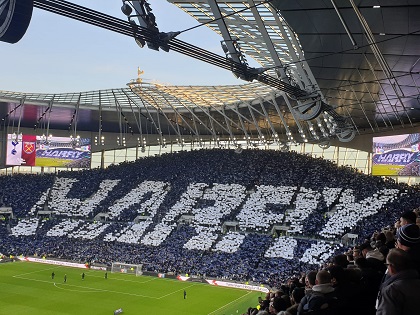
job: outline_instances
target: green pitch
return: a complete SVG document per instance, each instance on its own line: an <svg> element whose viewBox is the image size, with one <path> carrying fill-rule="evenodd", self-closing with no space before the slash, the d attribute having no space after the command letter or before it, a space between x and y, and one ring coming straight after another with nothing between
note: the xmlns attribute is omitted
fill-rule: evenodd
<svg viewBox="0 0 420 315"><path fill-rule="evenodd" d="M404 167L405 166L395 165L391 165L377 164L372 166L372 175L375 176L379 175L380 176L397 176L400 170L401 171Z"/></svg>
<svg viewBox="0 0 420 315"><path fill-rule="evenodd" d="M206 314L217 315L224 315L242 314L251 306L255 307L262 293L228 288L217 287L206 284L151 277L112 273L108 272L108 278L105 280L105 272L26 262L0 263L0 291L1 301L0 314L39 315L58 315L62 314L87 315L112 315L114 310L123 308L123 315L137 314L172 315L202 315ZM187 293L187 298L183 298L184 289ZM64 275L67 275L67 282L64 284ZM81 280L83 271L86 277ZM52 271L56 276L52 279Z"/></svg>
<svg viewBox="0 0 420 315"><path fill-rule="evenodd" d="M38 157L36 159L36 166L45 166L62 167L66 167L67 165L72 163L72 160L60 159L56 158L52 158L44 157L46 158Z"/></svg>

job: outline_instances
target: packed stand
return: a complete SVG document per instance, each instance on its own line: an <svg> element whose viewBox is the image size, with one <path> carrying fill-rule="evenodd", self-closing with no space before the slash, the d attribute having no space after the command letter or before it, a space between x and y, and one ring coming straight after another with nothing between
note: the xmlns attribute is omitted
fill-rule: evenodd
<svg viewBox="0 0 420 315"><path fill-rule="evenodd" d="M0 252L12 255L37 255L89 263L96 262L109 264L114 261L143 265L144 270L153 272L196 275L262 284L282 291L261 304L270 312L270 302L277 313L293 307L295 313L299 311L302 290L307 290L303 275L316 270L330 258L343 253L344 249L339 243L344 233L356 233L361 241L371 236L379 227L389 227L384 233L387 243L392 244L391 236L395 235L394 222L401 213L401 209L413 209L420 204L419 188L398 184L390 180L364 175L353 169L338 167L331 162L291 152L245 150L240 154L226 150L201 150L147 158L112 166L104 170L85 170L78 172L61 172L56 175L20 175L0 178L3 189L0 199L3 205L12 207L15 217L0 223ZM321 273L318 287L314 283L315 291L331 290L331 285L344 301L350 291L367 290L363 296L351 296L355 298L373 297L381 270L371 270L371 259L385 258L388 253L362 247L358 249L367 253L366 257L349 258L352 268L340 265L329 270L331 275L336 274L330 281ZM222 232L225 221L236 223L235 231ZM50 209L51 215L46 218L39 215L39 209ZM364 281L371 278L374 284L361 282L361 274ZM95 219L98 214L104 214L106 219ZM286 235L278 235L277 225ZM372 306L370 299L366 304L366 309ZM179 223L183 215L186 222ZM285 306L281 306L286 295Z"/></svg>

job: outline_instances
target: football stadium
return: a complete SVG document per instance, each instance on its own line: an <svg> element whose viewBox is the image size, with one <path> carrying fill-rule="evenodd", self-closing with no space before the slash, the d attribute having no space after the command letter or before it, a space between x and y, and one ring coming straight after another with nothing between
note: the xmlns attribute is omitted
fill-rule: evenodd
<svg viewBox="0 0 420 315"><path fill-rule="evenodd" d="M118 37L128 38L139 56L146 52L170 59L173 53L221 69L241 83L221 85L193 85L175 85L147 82L140 67L135 78L121 82L121 87L65 93L10 91L0 87L0 314L125 314L251 315L419 314L420 282L420 56L417 43L420 30L420 1L344 0L279 1L119 0L118 10L104 13L95 1L31 0L0 0L0 47L8 50L10 46L24 51L38 18L51 16L64 22L54 30L59 33L67 20L89 31L98 29ZM196 24L184 29L164 31L159 23L166 18L157 8L162 1ZM181 35L201 26L215 33L219 50L181 40Z"/></svg>

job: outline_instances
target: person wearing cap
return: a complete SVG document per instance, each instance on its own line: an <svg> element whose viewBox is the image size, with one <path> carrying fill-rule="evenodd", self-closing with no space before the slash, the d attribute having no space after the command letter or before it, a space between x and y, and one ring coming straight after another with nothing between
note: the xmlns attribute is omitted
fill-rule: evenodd
<svg viewBox="0 0 420 315"><path fill-rule="evenodd" d="M402 226L397 230L395 247L403 250L407 252L411 259L414 268L420 272L420 228L415 224L407 224Z"/></svg>
<svg viewBox="0 0 420 315"><path fill-rule="evenodd" d="M390 277L381 285L378 300L376 315L407 315L418 314L419 311L418 302L420 298L420 283L419 274L416 270L412 269L411 260L408 252L401 249L395 248L396 249L391 249L386 259L387 271Z"/></svg>

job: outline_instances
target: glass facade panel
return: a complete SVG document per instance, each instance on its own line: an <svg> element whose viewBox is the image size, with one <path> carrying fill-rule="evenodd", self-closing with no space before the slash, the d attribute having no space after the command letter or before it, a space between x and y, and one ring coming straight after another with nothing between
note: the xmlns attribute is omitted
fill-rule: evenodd
<svg viewBox="0 0 420 315"><path fill-rule="evenodd" d="M135 161L136 159L136 149L137 151L136 147L132 148L127 148L126 151L126 161ZM140 152L140 149L139 150Z"/></svg>
<svg viewBox="0 0 420 315"><path fill-rule="evenodd" d="M118 164L123 162L126 161L127 157L127 149L125 148L118 150L115 151L114 162L114 164Z"/></svg>
<svg viewBox="0 0 420 315"><path fill-rule="evenodd" d="M223 147L233 149L237 147L227 142L217 145L217 143L203 142L201 147L198 141L193 144L189 141L182 146L176 143L169 143L164 147L159 145L153 146L147 146L142 149L141 147L124 148L120 148L113 150L104 151L103 156L105 169L112 164L118 164L125 161L134 161L138 158L142 158L150 156L160 156L158 155L184 151L199 150L203 148L207 149ZM365 174L369 174L370 170L370 153L348 148L332 146L326 149L322 149L318 144L294 144L290 146L290 151L322 158L336 162L341 166L351 166L356 168ZM7 175L19 173L25 173L42 174L42 167L16 166L0 169L0 175ZM92 153L91 168L93 169L101 167L102 152ZM420 177L393 177L396 181L407 183L411 185L420 183ZM280 150L280 146L276 143L264 145L257 148L263 151L263 149ZM65 168L44 167L43 173L55 173ZM255 147L243 143L241 147L250 149ZM70 171L71 170L77 171L79 169L65 169Z"/></svg>
<svg viewBox="0 0 420 315"><path fill-rule="evenodd" d="M101 152L96 152L91 154L91 168L100 168L101 166Z"/></svg>
<svg viewBox="0 0 420 315"><path fill-rule="evenodd" d="M323 150L322 151L321 156L325 159L330 160L334 160L335 153L334 149L336 148L334 147L330 147L330 148Z"/></svg>

